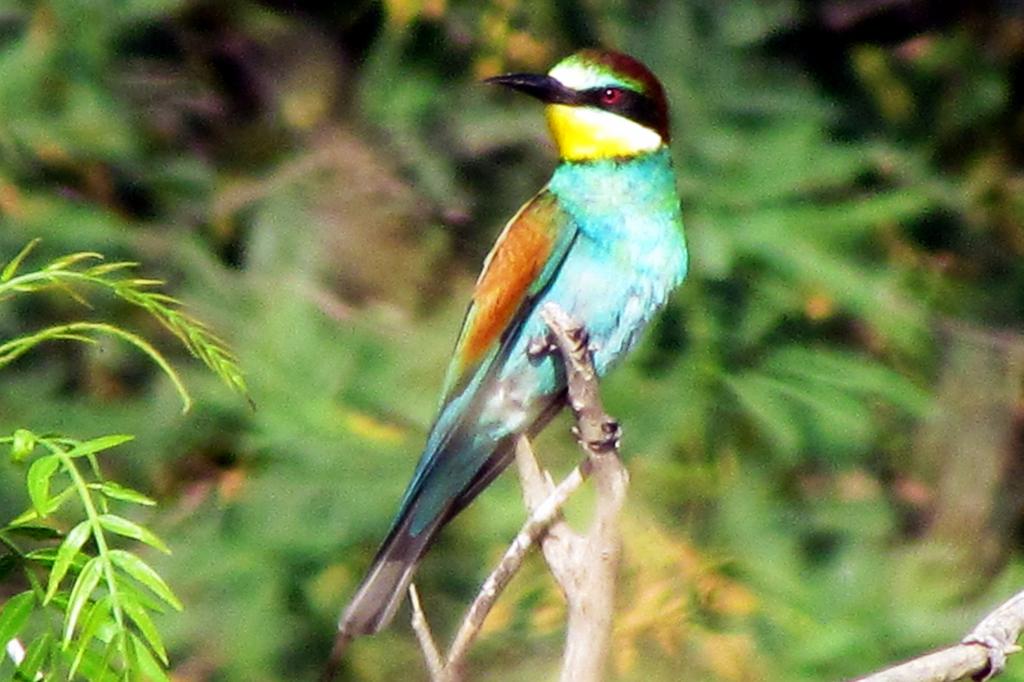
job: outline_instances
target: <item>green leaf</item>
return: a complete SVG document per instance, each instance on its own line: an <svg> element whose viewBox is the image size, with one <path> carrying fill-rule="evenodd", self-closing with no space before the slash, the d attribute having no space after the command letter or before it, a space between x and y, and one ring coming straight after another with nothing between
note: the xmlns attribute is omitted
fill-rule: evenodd
<svg viewBox="0 0 1024 682"><path fill-rule="evenodd" d="M95 252L76 252L59 258L47 264L42 270L49 272L50 271L66 270L78 263L85 260L103 260L103 255Z"/></svg>
<svg viewBox="0 0 1024 682"><path fill-rule="evenodd" d="M104 481L99 487L100 492L109 498L146 506L152 506L156 505L156 501L140 492L124 486L112 481Z"/></svg>
<svg viewBox="0 0 1024 682"><path fill-rule="evenodd" d="M7 263L0 274L0 282L5 282L11 279L15 274L20 265L33 249L41 240L40 238L35 238L28 243L12 260Z"/></svg>
<svg viewBox="0 0 1024 682"><path fill-rule="evenodd" d="M0 646L4 645L10 640L16 637L24 626L32 612L35 604L35 594L30 590L16 595L8 599L0 609Z"/></svg>
<svg viewBox="0 0 1024 682"><path fill-rule="evenodd" d="M68 676L72 679L81 662L89 644L104 625L112 622L112 611L111 607L112 601L110 595L106 595L91 605L83 620L83 627L79 630L78 645Z"/></svg>
<svg viewBox="0 0 1024 682"><path fill-rule="evenodd" d="M105 263L88 268L85 273L94 277L101 277L120 270L131 269L138 267L140 263L128 261L118 261L114 262Z"/></svg>
<svg viewBox="0 0 1024 682"><path fill-rule="evenodd" d="M18 463L30 456L36 445L36 435L30 431L23 429L17 429L13 435L10 454L12 462Z"/></svg>
<svg viewBox="0 0 1024 682"><path fill-rule="evenodd" d="M785 396L796 408L800 423L804 425L805 431L812 439L819 456L824 456L834 461L869 447L875 435L871 414L865 403L854 394L845 392L827 384L815 382L785 380L778 383L780 396Z"/></svg>
<svg viewBox="0 0 1024 682"><path fill-rule="evenodd" d="M51 569L46 594L42 603L47 604L57 591L61 582L79 551L91 534L91 524L90 520L84 520L74 527L68 534L60 546L54 563Z"/></svg>
<svg viewBox="0 0 1024 682"><path fill-rule="evenodd" d="M123 443L133 440L134 436L117 434L104 436L79 443L66 453L71 458L84 456L112 448Z"/></svg>
<svg viewBox="0 0 1024 682"><path fill-rule="evenodd" d="M30 508L11 521L8 526L13 532L17 532L18 528L26 527L26 524L43 516L44 517L53 513L65 502L70 498L75 495L76 489L72 486L69 487L49 499L43 514L39 514L34 508Z"/></svg>
<svg viewBox="0 0 1024 682"><path fill-rule="evenodd" d="M166 665L168 662L166 650L159 632L146 610L128 594L122 594L122 607L129 617L136 625L150 646Z"/></svg>
<svg viewBox="0 0 1024 682"><path fill-rule="evenodd" d="M77 679L87 680L89 682L134 682L138 680L145 682L145 678L140 677L134 669L118 671L113 667L116 663L117 653L122 636L117 636L109 643L104 640L106 633L102 631L94 642L99 642L102 646L85 648L77 672Z"/></svg>
<svg viewBox="0 0 1024 682"><path fill-rule="evenodd" d="M58 547L52 546L50 547L45 547L30 551L25 555L27 559L48 566L52 566L56 559ZM81 572L87 560L92 557L79 553L72 558L71 566L75 573ZM58 597L54 597L55 603ZM62 593L58 592L58 596Z"/></svg>
<svg viewBox="0 0 1024 682"><path fill-rule="evenodd" d="M52 636L48 633L44 633L27 647L26 655L22 662L18 667L18 675L16 679L23 680L35 680L38 673L42 665L50 652L52 641Z"/></svg>
<svg viewBox="0 0 1024 682"><path fill-rule="evenodd" d="M144 679L154 682L170 682L170 681L165 671L153 657L147 646L135 634L131 635L132 648L135 655L136 664Z"/></svg>
<svg viewBox="0 0 1024 682"><path fill-rule="evenodd" d="M27 559L45 564L52 565L56 558L56 547L44 547L28 552L25 556Z"/></svg>
<svg viewBox="0 0 1024 682"><path fill-rule="evenodd" d="M27 476L27 485L29 496L34 507L40 516L46 516L47 504L50 498L49 494L50 480L61 464L58 456L54 454L41 457L33 462L29 469Z"/></svg>
<svg viewBox="0 0 1024 682"><path fill-rule="evenodd" d="M182 402L184 413L191 408L191 398L179 375L163 354L145 339L120 327L105 323L75 322L63 325L49 327L40 332L19 338L0 346L0 366L11 361L38 343L56 338L67 338L70 333L76 337L85 334L102 334L116 337L140 350L154 362L171 381ZM2 352L7 348L7 356Z"/></svg>
<svg viewBox="0 0 1024 682"><path fill-rule="evenodd" d="M765 368L776 373L783 373L813 381L829 384L850 392L878 397L918 415L924 414L932 405L929 394L901 375L870 358L849 353L817 348L811 349L796 347L787 347L775 352L765 363Z"/></svg>
<svg viewBox="0 0 1024 682"><path fill-rule="evenodd" d="M156 571L140 558L132 553L122 550L111 550L109 555L114 564L140 583L144 585L172 607L180 611L184 608L180 601L173 593L169 587Z"/></svg>
<svg viewBox="0 0 1024 682"><path fill-rule="evenodd" d="M161 286L165 284L163 280L148 278L134 278L128 282L132 287L139 288L143 288L157 286ZM146 294L148 297L161 302L177 305L181 304L181 301L168 295L156 292Z"/></svg>
<svg viewBox="0 0 1024 682"><path fill-rule="evenodd" d="M11 534L34 540L52 540L61 537L61 533L56 529L52 527L44 525L27 523L27 524L11 525L4 530Z"/></svg>
<svg viewBox="0 0 1024 682"><path fill-rule="evenodd" d="M93 557L86 564L78 576L70 595L66 614L64 634L63 638L65 645L71 640L79 617L83 609L99 582L102 570L102 565L100 557Z"/></svg>
<svg viewBox="0 0 1024 682"><path fill-rule="evenodd" d="M103 514L98 517L100 522L103 527L113 533L140 541L168 554L170 553L169 547L157 536L147 529L122 517L112 514Z"/></svg>

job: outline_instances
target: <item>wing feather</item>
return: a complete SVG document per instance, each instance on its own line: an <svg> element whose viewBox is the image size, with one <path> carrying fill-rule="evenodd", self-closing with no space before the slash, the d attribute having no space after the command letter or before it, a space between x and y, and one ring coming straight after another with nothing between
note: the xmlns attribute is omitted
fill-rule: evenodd
<svg viewBox="0 0 1024 682"><path fill-rule="evenodd" d="M522 311L530 296L546 285L572 240L575 230L573 223L550 192L544 190L523 207L506 226L485 261L471 299L447 374L442 403L446 403L463 390L482 365L492 359L501 345L502 336L513 328L513 321Z"/></svg>

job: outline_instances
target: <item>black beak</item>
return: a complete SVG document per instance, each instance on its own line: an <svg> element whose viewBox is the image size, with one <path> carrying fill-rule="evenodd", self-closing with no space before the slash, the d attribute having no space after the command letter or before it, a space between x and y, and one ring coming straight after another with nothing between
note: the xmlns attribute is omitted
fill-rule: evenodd
<svg viewBox="0 0 1024 682"><path fill-rule="evenodd" d="M557 80L547 75L527 74L522 73L518 74L508 74L484 79L485 83L501 85L530 95L546 103L559 104L572 104L576 102L576 93Z"/></svg>

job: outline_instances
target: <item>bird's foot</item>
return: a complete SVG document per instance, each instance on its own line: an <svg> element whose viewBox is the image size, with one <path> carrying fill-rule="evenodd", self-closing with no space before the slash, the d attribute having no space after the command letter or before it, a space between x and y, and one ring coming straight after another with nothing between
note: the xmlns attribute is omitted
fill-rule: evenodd
<svg viewBox="0 0 1024 682"><path fill-rule="evenodd" d="M530 360L537 360L549 355L557 351L558 348L551 333L532 338L527 346L527 355Z"/></svg>
<svg viewBox="0 0 1024 682"><path fill-rule="evenodd" d="M568 339L573 345L571 351L573 354L580 355L593 350L590 343L590 336L586 327L581 324L575 324L574 326L566 328L565 332Z"/></svg>
<svg viewBox="0 0 1024 682"><path fill-rule="evenodd" d="M605 454L617 451L620 446L622 431L618 421L610 417L598 424L596 429L588 429L589 433L583 433L578 425L572 428L573 434L584 447L595 454Z"/></svg>

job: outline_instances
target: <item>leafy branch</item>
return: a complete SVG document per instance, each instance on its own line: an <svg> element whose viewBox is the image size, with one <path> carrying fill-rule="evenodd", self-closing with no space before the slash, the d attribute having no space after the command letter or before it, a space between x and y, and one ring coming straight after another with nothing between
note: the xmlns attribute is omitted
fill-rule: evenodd
<svg viewBox="0 0 1024 682"><path fill-rule="evenodd" d="M30 462L25 477L30 507L0 529L0 579L15 568L22 568L29 588L9 599L0 608L0 642L15 665L18 680L81 676L89 680L167 680L168 653L152 615L183 606L160 575L136 553L117 545L129 538L168 554L170 550L151 530L113 511L113 504L153 506L156 502L140 492L103 477L96 456L133 438L126 435L108 435L84 441L19 429L10 436L0 437L0 445L8 445L14 463ZM248 397L240 367L225 343L200 322L183 312L179 300L154 289L162 282L127 275L137 264L123 261L104 263L100 254L80 251L54 260L36 270L18 273L39 240L33 240L0 270L0 303L17 296L55 290L89 307L82 289L99 288L149 313L181 341L182 345L234 390ZM68 340L92 344L107 335L139 349L169 377L187 412L192 400L176 370L159 350L140 335L103 321L78 321L50 326L0 343L0 369L47 341ZM79 500L79 513L58 519L72 498ZM34 544L29 550L22 546L25 538Z"/></svg>
<svg viewBox="0 0 1024 682"><path fill-rule="evenodd" d="M69 680L80 671L90 679L103 679L128 666L152 680L167 680L160 663L168 665L167 652L150 614L163 612L167 606L180 611L183 605L156 571L135 553L114 546L115 537L129 538L169 554L168 546L150 530L112 511L111 502L150 506L156 503L146 495L102 477L95 455L131 440L131 436L111 435L85 441L43 436L21 429L12 436L0 437L0 444L9 444L14 462L32 460L25 480L31 507L0 529L0 542L24 565L32 587L8 600L0 613L0 641L7 643L27 628L33 612L56 606L62 617L59 638L48 634L37 638L19 663L18 673L31 680L40 670L66 669ZM18 536L37 537L47 522L71 499L77 498L85 518L65 533L55 531L61 542L56 548L49 546L23 552ZM35 575L40 568L48 573L44 583ZM59 492L51 492L56 481L65 484Z"/></svg>
<svg viewBox="0 0 1024 682"><path fill-rule="evenodd" d="M131 277L124 274L137 267L137 263L126 261L104 262L93 265L87 264L103 260L103 255L93 252L77 252L56 259L37 270L18 275L18 270L40 240L36 239L27 244L0 272L0 303L17 295L57 289L86 306L88 302L79 290L84 285L107 290L118 298L146 311L179 339L186 349L209 368L232 389L248 398L247 387L237 360L223 341L210 331L205 324L182 311L179 299L152 289L163 284L161 280ZM0 345L0 368L12 362L29 350L46 341L67 340L95 343L98 336L107 335L117 337L145 353L171 380L183 403L183 412L191 407L191 399L180 377L163 355L142 337L107 323L77 322L63 325L52 326L38 332L17 337Z"/></svg>

